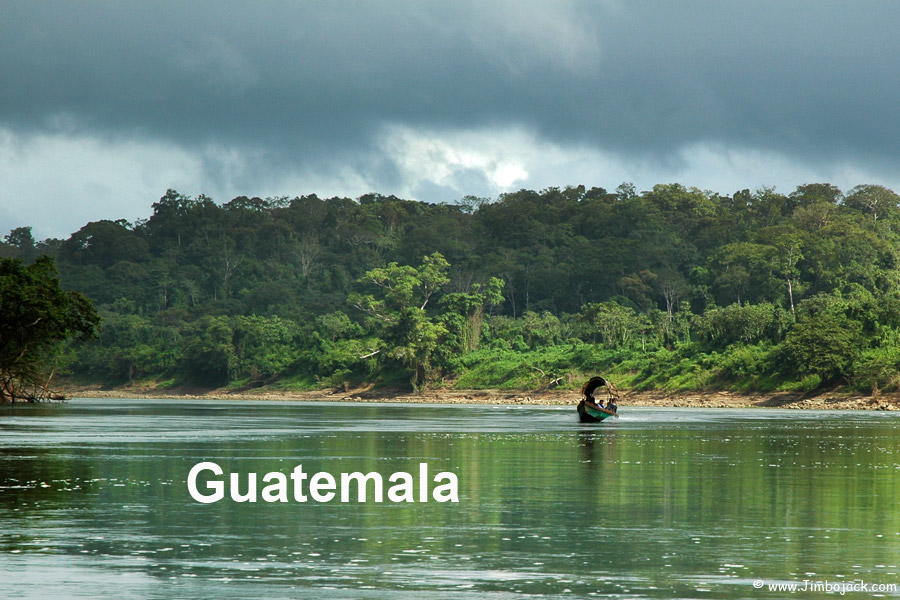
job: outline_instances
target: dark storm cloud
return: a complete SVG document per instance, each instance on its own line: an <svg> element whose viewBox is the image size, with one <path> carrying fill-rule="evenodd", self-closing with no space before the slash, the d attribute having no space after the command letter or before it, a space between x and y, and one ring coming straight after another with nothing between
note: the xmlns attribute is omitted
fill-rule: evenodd
<svg viewBox="0 0 900 600"><path fill-rule="evenodd" d="M378 172L378 178L391 179L392 165L370 161L376 134L388 123L446 131L518 125L556 144L586 144L612 152L662 157L691 143L709 142L782 152L807 160L862 158L893 164L900 154L900 121L892 117L900 91L900 62L892 39L900 23L900 6L894 3L758 2L559 3L373 2L6 2L0 20L0 126L16 132L72 132L162 140L192 149L222 144L290 165L336 159Z"/></svg>

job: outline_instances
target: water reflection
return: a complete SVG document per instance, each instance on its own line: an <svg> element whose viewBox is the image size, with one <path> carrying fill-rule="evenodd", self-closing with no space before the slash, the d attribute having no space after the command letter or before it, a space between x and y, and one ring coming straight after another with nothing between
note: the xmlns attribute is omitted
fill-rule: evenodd
<svg viewBox="0 0 900 600"><path fill-rule="evenodd" d="M753 579L799 581L806 579L896 582L900 555L899 434L893 414L629 409L614 424L580 426L571 407L493 407L82 400L58 407L3 408L0 417L0 578L15 597L128 597L501 598L517 593L554 598L614 594L620 597L760 597ZM287 472L302 462L305 472L416 472L419 461L460 476L460 503L239 504L227 500L207 506L191 501L185 485L188 469L201 460L214 460L228 472Z"/></svg>

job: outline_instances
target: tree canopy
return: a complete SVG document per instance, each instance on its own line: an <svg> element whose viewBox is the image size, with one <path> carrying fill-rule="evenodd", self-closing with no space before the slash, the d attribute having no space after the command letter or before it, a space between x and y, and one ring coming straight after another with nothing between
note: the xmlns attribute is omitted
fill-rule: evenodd
<svg viewBox="0 0 900 600"><path fill-rule="evenodd" d="M900 291L900 197L881 185L859 185L845 193L828 183L811 183L784 195L771 188L722 194L676 184L661 184L642 192L625 183L612 190L580 186L511 192L492 199L465 197L460 205L435 204L376 194L355 198L306 196L269 198L239 197L222 204L170 190L153 205L150 217L131 223L123 220L90 222L64 240L34 241L29 228L14 229L0 245L0 254L30 262L44 253L58 259L63 288L80 291L96 305L105 322L98 339L71 344L74 376L91 383L128 384L144 381L213 386L293 385L303 387L341 386L367 382L460 385L540 385L583 370L617 369L636 386L788 388L844 383L867 390L898 387L900 367L894 348L900 336L900 323L895 317ZM844 352L839 347L852 342L856 351Z"/></svg>

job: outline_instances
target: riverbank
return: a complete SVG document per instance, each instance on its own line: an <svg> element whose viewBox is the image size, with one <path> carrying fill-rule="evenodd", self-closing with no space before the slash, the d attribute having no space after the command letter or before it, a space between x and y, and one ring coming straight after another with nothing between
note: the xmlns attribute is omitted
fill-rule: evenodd
<svg viewBox="0 0 900 600"><path fill-rule="evenodd" d="M376 389L299 391L263 389L234 391L225 388L208 390L196 389L163 389L126 387L111 389L102 389L87 387L70 387L62 391L69 397L87 397L260 400L271 401L330 401L447 404L554 405L576 404L580 396L577 390L512 391L504 390L458 390L446 389L426 390L416 393L395 389ZM833 392L814 395L792 394L744 394L724 391L672 393L651 391L647 392L622 392L619 406L685 407L700 408L781 408L804 409L877 410L900 410L900 393L884 394L877 396L850 395Z"/></svg>

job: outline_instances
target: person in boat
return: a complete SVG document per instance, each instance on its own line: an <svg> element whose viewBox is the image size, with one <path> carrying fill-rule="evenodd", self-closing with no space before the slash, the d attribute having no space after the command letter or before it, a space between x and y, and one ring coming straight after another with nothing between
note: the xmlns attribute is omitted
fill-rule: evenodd
<svg viewBox="0 0 900 600"><path fill-rule="evenodd" d="M606 407L602 399L598 401L593 395L588 395L586 399L586 403L594 408L606 409Z"/></svg>
<svg viewBox="0 0 900 600"><path fill-rule="evenodd" d="M592 408L617 413L617 404L618 392L614 386L602 377L596 376L586 382L582 387L582 396L586 405ZM597 399L594 392L601 387L605 387L609 398L605 401L602 399Z"/></svg>

